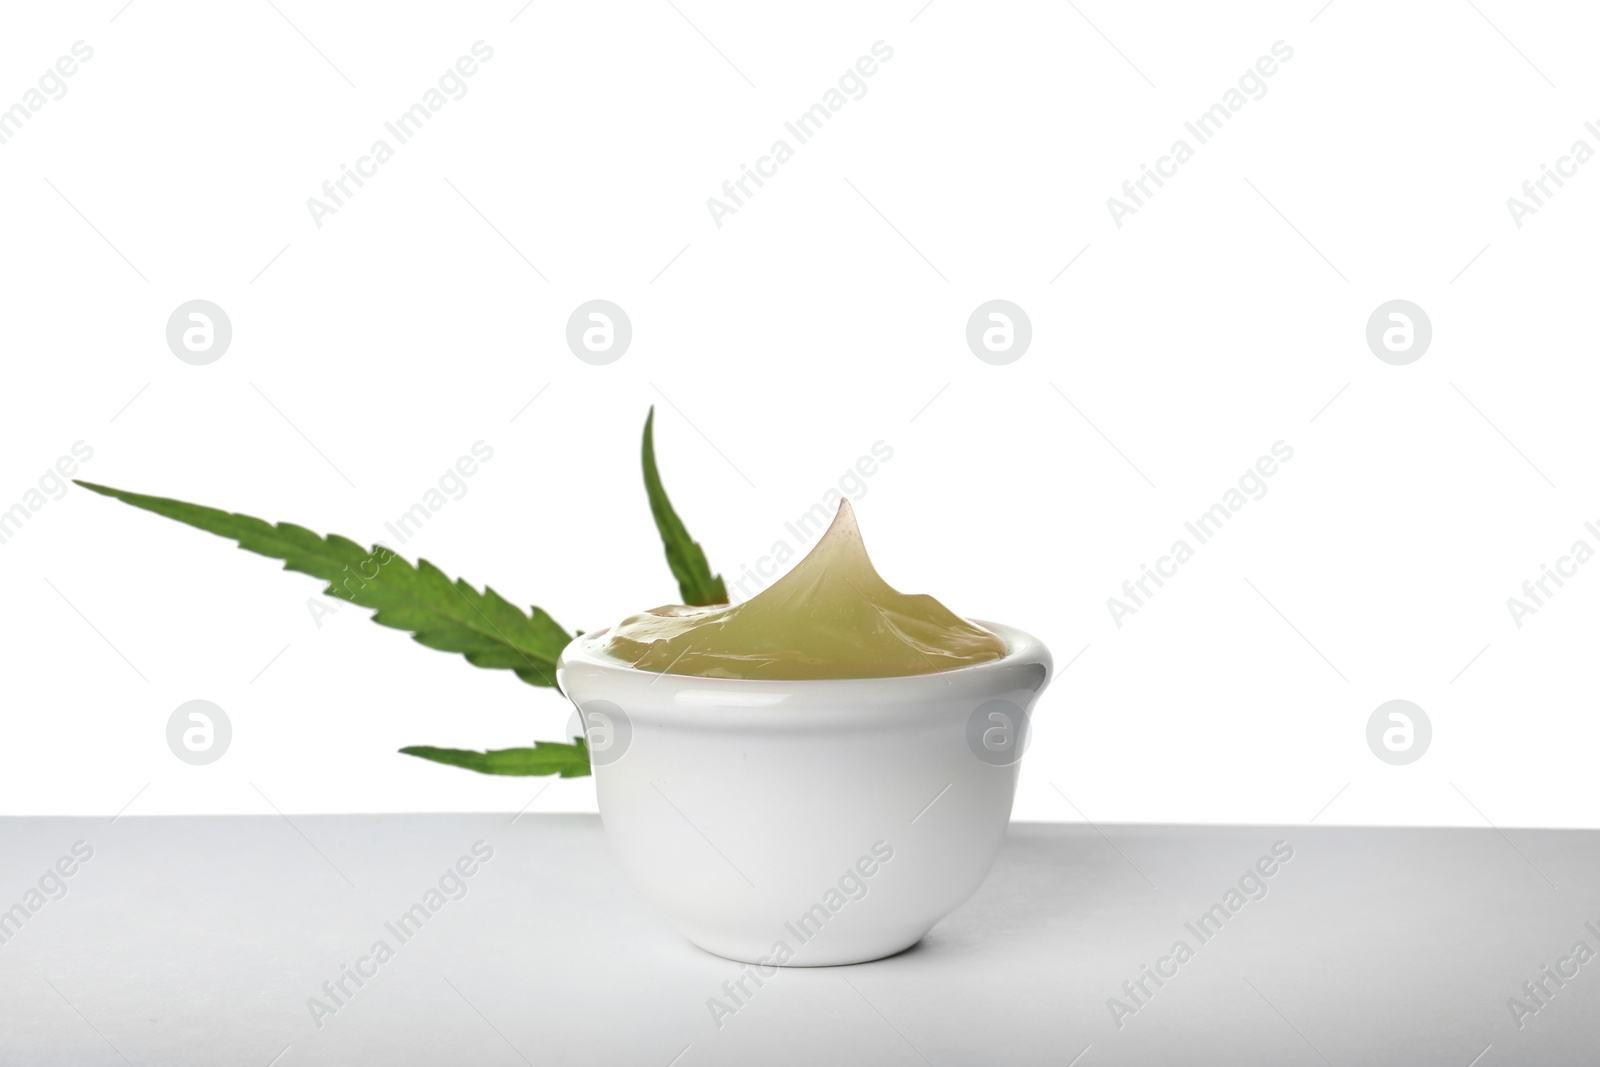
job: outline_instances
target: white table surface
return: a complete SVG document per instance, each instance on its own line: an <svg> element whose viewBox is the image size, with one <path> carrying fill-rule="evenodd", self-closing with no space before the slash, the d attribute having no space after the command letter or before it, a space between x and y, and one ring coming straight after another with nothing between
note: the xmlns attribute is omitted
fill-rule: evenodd
<svg viewBox="0 0 1600 1067"><path fill-rule="evenodd" d="M706 1004L741 968L689 946L623 879L592 816L400 815L186 818L0 818L0 910L12 906L79 840L94 852L0 949L0 1063L25 1067L118 1065L529 1064L1014 1064L1445 1065L1600 1063L1600 958L1584 966L1518 1029L1506 1002L1583 940L1600 953L1600 872L1600 831L1015 825L987 884L914 950L859 967L780 971L718 1028ZM1280 839L1296 850L1266 886L1203 945L1185 928ZM403 945L386 928L481 839L495 854ZM1106 1002L1181 937L1195 952L1119 1029ZM395 951L334 1013L316 1022L306 1002L382 939Z"/></svg>

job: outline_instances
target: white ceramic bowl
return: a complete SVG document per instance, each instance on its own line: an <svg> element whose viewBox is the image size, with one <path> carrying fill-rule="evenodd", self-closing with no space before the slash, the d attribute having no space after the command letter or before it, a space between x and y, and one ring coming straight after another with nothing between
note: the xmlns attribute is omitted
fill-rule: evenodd
<svg viewBox="0 0 1600 1067"><path fill-rule="evenodd" d="M862 962L905 950L976 890L992 865L1009 819L1029 714L1051 675L1052 657L1041 642L1020 630L985 622L1007 644L1008 654L997 661L940 673L894 678L780 681L701 678L641 671L600 655L607 631L580 636L564 650L558 666L558 683L584 716L605 832L623 869L690 941L719 956L760 965L816 966Z"/></svg>

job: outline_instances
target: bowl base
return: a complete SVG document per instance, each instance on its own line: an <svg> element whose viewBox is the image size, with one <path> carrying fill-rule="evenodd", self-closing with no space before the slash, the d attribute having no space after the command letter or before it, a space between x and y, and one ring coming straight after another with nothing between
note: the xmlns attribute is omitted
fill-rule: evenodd
<svg viewBox="0 0 1600 1067"><path fill-rule="evenodd" d="M699 931L695 932L680 929L687 940L704 951L730 961L754 966L787 969L846 966L876 961L900 954L916 946L930 930L929 926L893 935L857 940L842 944L808 944L800 946L787 961L779 964L772 958L772 944L759 948Z"/></svg>

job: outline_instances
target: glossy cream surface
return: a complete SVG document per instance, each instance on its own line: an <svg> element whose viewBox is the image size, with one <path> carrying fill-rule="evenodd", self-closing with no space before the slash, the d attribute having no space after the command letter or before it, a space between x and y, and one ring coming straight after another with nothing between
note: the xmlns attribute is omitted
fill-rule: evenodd
<svg viewBox="0 0 1600 1067"><path fill-rule="evenodd" d="M743 679L835 679L923 675L1001 659L1008 649L997 635L951 612L930 595L900 593L887 584L872 567L849 501L843 501L832 524L805 558L770 587L742 604L701 607L669 605L632 615L604 634L600 652L643 670L677 675Z"/></svg>

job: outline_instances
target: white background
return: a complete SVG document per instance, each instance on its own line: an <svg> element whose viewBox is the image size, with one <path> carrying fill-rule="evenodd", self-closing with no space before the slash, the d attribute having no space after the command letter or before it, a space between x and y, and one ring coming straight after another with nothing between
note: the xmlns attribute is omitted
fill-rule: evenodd
<svg viewBox="0 0 1600 1067"><path fill-rule="evenodd" d="M80 438L95 450L81 477L374 541L480 439L495 456L403 551L588 630L675 596L639 484L637 435L651 403L667 487L716 568L736 579L877 440L894 450L856 507L870 550L891 583L1038 633L1066 666L1042 701L1015 811L1023 819L1593 825L1600 819L1593 645L1600 564L1582 570L1519 630L1505 603L1597 521L1593 255L1600 163L1589 164L1519 229L1505 202L1600 119L1593 13L1580 6L1482 2L1184 5L725 4L703 0L374 6L113 0L7 8L0 40L0 106L10 106L79 39L94 56L0 151L5 378L0 508L11 506ZM569 712L558 695L419 647L349 605L317 624L307 606L322 586L213 537L73 488L0 547L5 685L0 811L17 814L430 810L591 810L592 781L486 778L395 755L406 744L499 748L560 737ZM1295 454L1215 540L1119 629L1105 603L1281 439ZM495 53L412 142L318 229L305 204L480 39ZM1105 205L1281 39L1294 57L1145 207L1117 228ZM705 204L882 39L894 58L736 214L715 226ZM1433 320L1433 346L1409 367L1380 363L1363 337L1372 309L1395 297L1418 302ZM628 310L635 340L615 365L590 367L565 348L566 317L596 296ZM220 763L190 768L166 749L167 716L194 697L227 709L235 739ZM1028 310L1034 343L1009 367L980 363L963 340L972 309L997 296ZM1426 708L1435 738L1420 762L1392 768L1366 748L1368 715L1394 697ZM168 314L195 297L227 309L235 339L216 364L188 366L165 346Z"/></svg>

